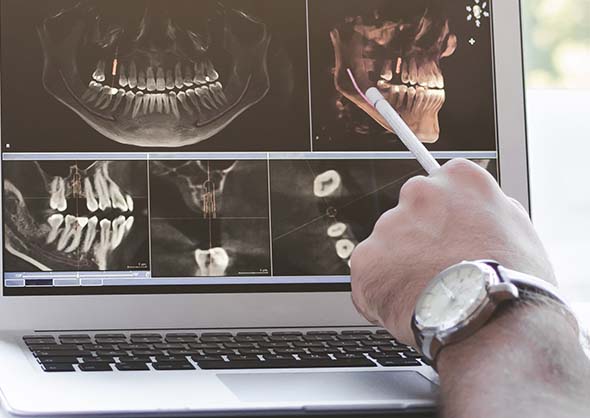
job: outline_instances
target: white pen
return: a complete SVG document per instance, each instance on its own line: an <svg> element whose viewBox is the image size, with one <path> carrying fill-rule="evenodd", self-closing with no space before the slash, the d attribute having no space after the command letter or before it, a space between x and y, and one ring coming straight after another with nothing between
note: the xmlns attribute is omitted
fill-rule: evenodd
<svg viewBox="0 0 590 418"><path fill-rule="evenodd" d="M439 164L401 117L383 96L376 87L370 87L366 93L366 97L371 104L386 121L408 149L415 157L429 175L436 170L440 168Z"/></svg>

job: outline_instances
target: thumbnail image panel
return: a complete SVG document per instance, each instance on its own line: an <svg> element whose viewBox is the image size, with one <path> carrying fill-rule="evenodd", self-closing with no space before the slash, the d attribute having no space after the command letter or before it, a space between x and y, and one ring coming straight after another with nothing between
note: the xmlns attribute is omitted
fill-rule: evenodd
<svg viewBox="0 0 590 418"><path fill-rule="evenodd" d="M170 148L194 151L309 151L309 116L306 0L279 2L272 0L209 0L195 1L137 0L124 2L109 0L8 0L2 2L2 111L4 150L21 151L136 151L141 149ZM23 119L33 123L22 124Z"/></svg>
<svg viewBox="0 0 590 418"><path fill-rule="evenodd" d="M370 235L377 220L383 213L397 205L401 186L411 177L424 173L416 160L291 160L287 161L272 161L270 166L273 252L273 273L278 276L305 275L346 275L350 272L349 261L355 247ZM475 161L496 175L495 160Z"/></svg>
<svg viewBox="0 0 590 418"><path fill-rule="evenodd" d="M159 277L206 277L250 275L270 275L270 247L268 181L267 162L258 160L162 160L150 162L151 229L153 275Z"/></svg>
<svg viewBox="0 0 590 418"><path fill-rule="evenodd" d="M125 271L149 269L147 178L147 164L142 161L5 161L3 165L4 175L4 237L5 271Z"/></svg>
<svg viewBox="0 0 590 418"><path fill-rule="evenodd" d="M310 0L309 5L312 106L314 150L359 150L388 151L405 150L400 141L389 129L380 114L358 94L350 77L349 69L363 92L376 86L388 102L393 106L421 140L430 150L449 151L467 150L494 151L496 147L492 42L490 24L491 2L436 0Z"/></svg>

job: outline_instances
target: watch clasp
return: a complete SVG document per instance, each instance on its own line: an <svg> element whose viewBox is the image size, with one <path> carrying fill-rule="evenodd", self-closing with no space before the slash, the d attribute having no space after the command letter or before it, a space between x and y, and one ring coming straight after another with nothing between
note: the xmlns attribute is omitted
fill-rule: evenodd
<svg viewBox="0 0 590 418"><path fill-rule="evenodd" d="M502 283L498 283L491 285L488 289L488 293L490 297L494 302L499 303L509 300L515 300L519 298L519 290L515 285L511 283L504 282Z"/></svg>

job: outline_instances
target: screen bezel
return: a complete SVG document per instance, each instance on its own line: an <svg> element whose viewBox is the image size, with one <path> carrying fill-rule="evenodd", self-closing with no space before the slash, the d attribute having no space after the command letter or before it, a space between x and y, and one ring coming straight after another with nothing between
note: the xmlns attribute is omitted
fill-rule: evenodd
<svg viewBox="0 0 590 418"><path fill-rule="evenodd" d="M236 327L261 326L335 325L354 325L365 323L356 313L350 301L349 284L285 285L205 286L196 293L194 288L179 293L171 289L156 288L158 294L144 294L133 288L134 294L99 294L79 296L13 296L0 298L0 315L13 321L6 321L2 328L73 329L96 328L104 329L115 328L221 327L230 325ZM529 208L529 194L521 24L520 0L494 2L492 18L492 35L494 51L499 171L503 190ZM218 312L219 305L232 307ZM2 296L8 296L9 292L2 288Z"/></svg>

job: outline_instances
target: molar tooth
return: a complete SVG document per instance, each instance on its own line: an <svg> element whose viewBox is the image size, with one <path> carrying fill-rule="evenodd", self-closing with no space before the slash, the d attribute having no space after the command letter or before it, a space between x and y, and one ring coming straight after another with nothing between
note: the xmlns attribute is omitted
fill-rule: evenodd
<svg viewBox="0 0 590 418"><path fill-rule="evenodd" d="M156 87L158 91L165 91L166 87L166 82L164 73L164 69L162 67L158 67L157 72Z"/></svg>
<svg viewBox="0 0 590 418"><path fill-rule="evenodd" d="M65 223L64 230L58 242L57 247L58 251L63 251L70 239L73 235L73 229L76 222L76 217L70 215L66 215L65 219Z"/></svg>
<svg viewBox="0 0 590 418"><path fill-rule="evenodd" d="M105 103L101 106L100 105L100 109L107 109L111 103L113 99L118 92L118 90L114 88L109 88L109 90L106 94L106 99Z"/></svg>
<svg viewBox="0 0 590 418"><path fill-rule="evenodd" d="M141 90L145 90L147 86L146 76L144 72L140 70L138 74L137 88Z"/></svg>
<svg viewBox="0 0 590 418"><path fill-rule="evenodd" d="M104 82L106 77L105 76L105 62L104 60L100 60L98 61L97 66L92 76L96 81L100 82Z"/></svg>
<svg viewBox="0 0 590 418"><path fill-rule="evenodd" d="M112 109L113 113L118 107L122 100L125 95L125 90L121 89L119 89L116 95L115 101L113 105Z"/></svg>
<svg viewBox="0 0 590 418"><path fill-rule="evenodd" d="M187 65L186 64L185 68L183 84L188 87L191 87L193 84L193 76L191 66Z"/></svg>
<svg viewBox="0 0 590 418"><path fill-rule="evenodd" d="M144 95L142 92L138 92L135 96L135 99L133 107L132 118L135 118L138 114L142 105Z"/></svg>
<svg viewBox="0 0 590 418"><path fill-rule="evenodd" d="M134 203L133 198L129 195L127 194L125 197L126 202L128 209L129 212L133 212L134 207Z"/></svg>
<svg viewBox="0 0 590 418"><path fill-rule="evenodd" d="M221 83L217 82L210 86L210 90L211 90L213 96L221 106L225 105L227 103L227 99L223 91L223 87Z"/></svg>
<svg viewBox="0 0 590 418"><path fill-rule="evenodd" d="M99 205L95 195L90 179L87 176L84 180L84 193L86 198L87 208L91 213L98 211Z"/></svg>
<svg viewBox="0 0 590 418"><path fill-rule="evenodd" d="M127 212L129 209L125 197L121 192L119 186L115 182L111 180L109 189L112 206L122 212Z"/></svg>
<svg viewBox="0 0 590 418"><path fill-rule="evenodd" d="M206 81L209 82L214 82L218 80L219 76L217 72L214 68L212 63L208 60L206 62Z"/></svg>
<svg viewBox="0 0 590 418"><path fill-rule="evenodd" d="M184 84L184 80L182 72L182 68L181 63L177 63L175 67L175 84L176 88L180 89Z"/></svg>
<svg viewBox="0 0 590 418"><path fill-rule="evenodd" d="M147 78L146 82L147 90L151 92L155 90L156 90L156 82L153 68L150 65L147 69Z"/></svg>
<svg viewBox="0 0 590 418"><path fill-rule="evenodd" d="M197 249L194 254L195 260L197 262L198 268L197 275L202 276L220 276L224 275L229 263L229 257L225 249L218 247L205 250Z"/></svg>
<svg viewBox="0 0 590 418"><path fill-rule="evenodd" d="M142 114L148 114L149 107L150 101L150 94L147 94L143 96L142 108L141 109Z"/></svg>
<svg viewBox="0 0 590 418"><path fill-rule="evenodd" d="M103 86L101 89L100 93L97 100L96 99L95 105L96 107L100 107L105 101L109 101L110 104L110 96L109 94L111 89L110 86Z"/></svg>
<svg viewBox="0 0 590 418"><path fill-rule="evenodd" d="M62 212L67 209L67 203L65 195L65 180L60 177L54 177L50 185L50 208Z"/></svg>
<svg viewBox="0 0 590 418"><path fill-rule="evenodd" d="M106 178L100 171L95 174L94 180L94 185L96 192L98 196L99 206L100 210L103 211L111 207L111 202L109 196L109 189Z"/></svg>
<svg viewBox="0 0 590 418"><path fill-rule="evenodd" d="M124 226L126 232L129 232L131 229L134 223L134 216L129 216L126 220Z"/></svg>
<svg viewBox="0 0 590 418"><path fill-rule="evenodd" d="M128 81L126 73L124 64L120 64L119 69L119 84L121 87L125 87L128 85Z"/></svg>
<svg viewBox="0 0 590 418"><path fill-rule="evenodd" d="M79 247L82 237L83 231L88 223L88 218L84 217L77 217L74 222L72 226L72 240L69 246L64 250L66 253L70 253L74 251Z"/></svg>
<svg viewBox="0 0 590 418"><path fill-rule="evenodd" d="M199 87L195 89L196 94L201 101L201 104L208 110L212 110L212 108L208 101L204 96L204 92L206 89L206 87Z"/></svg>
<svg viewBox="0 0 590 418"><path fill-rule="evenodd" d="M346 232L347 228L346 224L342 223L341 221L330 226L327 231L328 236L332 238L338 238L340 237Z"/></svg>
<svg viewBox="0 0 590 418"><path fill-rule="evenodd" d="M124 226L125 222L125 216L120 216L113 220L112 225L111 243L110 248L113 250L117 248L121 243L123 239L125 232Z"/></svg>
<svg viewBox="0 0 590 418"><path fill-rule="evenodd" d="M154 113L154 111L156 108L156 98L157 94L148 94L144 100L144 109L146 105L146 102L149 106L149 110L148 108L149 113Z"/></svg>
<svg viewBox="0 0 590 418"><path fill-rule="evenodd" d="M193 111L190 107L187 101L186 94L183 92L179 92L177 95L177 97L180 102L185 110L186 111L191 115L193 115Z"/></svg>
<svg viewBox="0 0 590 418"><path fill-rule="evenodd" d="M207 87L203 87L203 97L205 97L205 98L213 108L218 109L219 107L218 103L215 101L213 97L209 88Z"/></svg>
<svg viewBox="0 0 590 418"><path fill-rule="evenodd" d="M199 101L194 89L188 89L186 92L187 97L188 97L199 113L201 112Z"/></svg>
<svg viewBox="0 0 590 418"><path fill-rule="evenodd" d="M128 82L128 86L131 88L135 88L137 85L137 70L136 65L134 61L132 61L130 65L129 71Z"/></svg>
<svg viewBox="0 0 590 418"><path fill-rule="evenodd" d="M170 91L169 96L170 108L177 119L180 119L180 114L177 103L177 97L176 93Z"/></svg>
<svg viewBox="0 0 590 418"><path fill-rule="evenodd" d="M51 229L47 238L46 242L49 244L55 241L55 240L59 234L59 228L64 220L64 216L60 214L53 214L47 219L47 223L50 225Z"/></svg>
<svg viewBox="0 0 590 418"><path fill-rule="evenodd" d="M166 79L165 81L166 85L166 89L170 90L174 89L175 86L174 77L172 70L167 70L166 73Z"/></svg>
<svg viewBox="0 0 590 418"><path fill-rule="evenodd" d="M81 97L83 101L88 102L92 102L97 98L101 91L102 85L93 80L89 82L89 86L85 93Z"/></svg>
<svg viewBox="0 0 590 418"><path fill-rule="evenodd" d="M130 92L125 93L126 103L125 108L123 114L125 115L129 113L133 104L135 98L135 94L134 93L129 91Z"/></svg>
<svg viewBox="0 0 590 418"><path fill-rule="evenodd" d="M170 107L169 96L165 94L161 94L161 100L163 104L164 113L167 114L171 113L170 112Z"/></svg>
<svg viewBox="0 0 590 418"><path fill-rule="evenodd" d="M194 69L195 75L193 80L195 84L200 85L206 84L205 65L203 62L199 62L194 64Z"/></svg>
<svg viewBox="0 0 590 418"><path fill-rule="evenodd" d="M109 246L111 238L111 221L105 218L100 220L99 224L100 226L100 244L101 250L106 251Z"/></svg>
<svg viewBox="0 0 590 418"><path fill-rule="evenodd" d="M315 178L313 186L313 191L315 196L320 197L326 197L332 195L337 192L340 187L342 182L340 174L334 170L329 170L325 172L320 174Z"/></svg>
<svg viewBox="0 0 590 418"><path fill-rule="evenodd" d="M84 241L82 249L84 253L90 251L91 246L94 241L97 232L96 227L98 223L98 219L95 215L88 220L88 223Z"/></svg>

